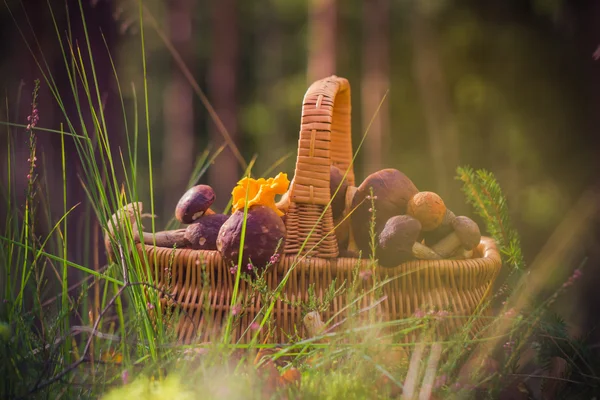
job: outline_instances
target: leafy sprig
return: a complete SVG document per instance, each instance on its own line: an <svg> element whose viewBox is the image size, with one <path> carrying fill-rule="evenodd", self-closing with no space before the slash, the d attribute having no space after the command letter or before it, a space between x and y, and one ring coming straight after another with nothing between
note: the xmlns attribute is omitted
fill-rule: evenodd
<svg viewBox="0 0 600 400"><path fill-rule="evenodd" d="M463 182L462 190L469 204L473 206L476 214L482 217L485 222L487 230L496 242L501 253L504 257L504 262L514 271L522 271L526 268L520 245L520 237L517 231L511 225L507 201L493 173L483 169L475 170L469 166L457 167L457 179Z"/></svg>

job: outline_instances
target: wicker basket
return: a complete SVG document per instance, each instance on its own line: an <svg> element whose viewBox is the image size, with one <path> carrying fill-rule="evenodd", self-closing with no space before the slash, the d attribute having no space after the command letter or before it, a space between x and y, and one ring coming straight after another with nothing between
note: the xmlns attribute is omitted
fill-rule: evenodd
<svg viewBox="0 0 600 400"><path fill-rule="evenodd" d="M314 285L316 295L321 299L335 278L337 286L352 279L352 273L357 264L362 268L369 268L368 261L351 258L340 258L330 207L326 207L330 200L329 183L329 167L332 163L343 171L349 169L348 178L354 184L352 165L350 86L346 79L334 76L312 83L304 97L296 168L291 188L290 205L286 218L287 237L283 257L267 273L267 285L274 290L289 272L289 278L281 293L291 302L308 300L309 285ZM453 315L469 317L486 297L501 266L500 256L493 240L483 237L471 260L419 260L407 262L393 268L375 268L375 275L380 279L393 278L381 288L386 299L377 304L377 314L384 320L394 320L408 317L421 307L450 308ZM185 312L178 322L177 333L179 340L186 343L210 341L216 338L229 313L235 278L216 251L161 248L138 243L138 253L147 252L150 269L158 280L158 286L172 295L162 299L163 307L179 307ZM274 328L267 341L274 343L284 343L295 333L306 334L302 321L304 316L302 309L277 300L272 313ZM233 341L248 342L254 333L249 327L265 301L242 280L237 297L245 306L231 334ZM340 295L334 299L329 310L321 314L324 321L333 318L333 324L345 318L347 296ZM465 322L460 318L449 318L448 330ZM373 300L373 296L364 296L358 306L367 307ZM265 332L260 332L259 340L264 340ZM369 287L370 281L364 281L365 287Z"/></svg>

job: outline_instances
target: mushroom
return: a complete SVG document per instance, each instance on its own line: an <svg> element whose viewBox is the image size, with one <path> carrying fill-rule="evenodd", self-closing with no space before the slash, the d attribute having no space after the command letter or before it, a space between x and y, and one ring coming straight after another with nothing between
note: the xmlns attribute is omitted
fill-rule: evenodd
<svg viewBox="0 0 600 400"><path fill-rule="evenodd" d="M430 246L438 242L452 232L452 222L456 216L451 210L447 208L443 219L441 224L435 229L427 232L423 232L423 236L426 245Z"/></svg>
<svg viewBox="0 0 600 400"><path fill-rule="evenodd" d="M396 215L405 214L409 200L418 193L418 189L406 175L395 169L383 169L368 176L359 186L353 196L350 210L354 210L351 216L352 233L358 249L365 251L370 250L370 231L369 227L373 210L375 214L375 230L379 233L388 219ZM372 191L374 198L370 197Z"/></svg>
<svg viewBox="0 0 600 400"><path fill-rule="evenodd" d="M318 311L312 311L307 313L303 319L303 324L307 332L309 338L315 338L321 335L325 330L326 326L321 317ZM316 341L317 344L320 341Z"/></svg>
<svg viewBox="0 0 600 400"><path fill-rule="evenodd" d="M213 189L207 185L196 185L188 190L180 199L176 207L176 217L179 222L186 224L190 224L205 214L215 214L209 209L216 197Z"/></svg>
<svg viewBox="0 0 600 400"><path fill-rule="evenodd" d="M290 182L287 178L287 174L283 173L279 173L276 177L266 179L262 178L256 179L246 177L240 180L232 191L232 212L243 210L246 206L249 208L256 205L261 205L269 207L279 216L283 216L284 212L278 208L275 200L275 196L285 194L288 189Z"/></svg>
<svg viewBox="0 0 600 400"><path fill-rule="evenodd" d="M104 235L105 247L109 260L114 261L116 258L111 244L111 240L116 240L116 235L119 230L123 231L125 228L127 219L131 226L134 236L134 240L139 242L139 238L136 217L136 213L139 213L140 218L151 217L155 216L151 214L142 213L143 207L143 202L137 202L135 203L129 203L119 210L116 211L107 222L107 228Z"/></svg>
<svg viewBox="0 0 600 400"><path fill-rule="evenodd" d="M480 229L476 223L470 218L463 216L458 216L452 221L451 225L454 231L431 247L433 248L431 249L443 257L447 257L462 247L467 251L472 250L479 244L481 237Z"/></svg>
<svg viewBox="0 0 600 400"><path fill-rule="evenodd" d="M243 253L243 265L251 264L253 269L263 269L275 254L281 254L284 246L286 228L280 216L269 206L257 205L248 208ZM243 209L234 212L220 228L216 243L218 249L228 266L237 265L238 261L244 216Z"/></svg>
<svg viewBox="0 0 600 400"><path fill-rule="evenodd" d="M432 231L442 224L442 222L446 214L446 207L440 196L433 192L424 191L416 194L409 200L407 208L407 214L417 219L421 222L423 231L427 232Z"/></svg>
<svg viewBox="0 0 600 400"><path fill-rule="evenodd" d="M217 250L216 242L220 228L228 218L228 216L223 214L215 214L211 215L206 215L196 221L195 223L188 225L185 231L185 237L190 243L190 248L200 250Z"/></svg>
<svg viewBox="0 0 600 400"><path fill-rule="evenodd" d="M345 208L345 204L346 192L348 188L349 184L342 171L338 168L332 165L330 167L330 195L332 198L331 206L332 210L332 216L334 221L339 219L343 214Z"/></svg>
<svg viewBox="0 0 600 400"><path fill-rule="evenodd" d="M430 248L417 241L421 230L421 223L416 219L407 215L398 215L389 219L386 223L378 238L378 254L379 264L384 267L394 267L412 258L425 259L441 259L440 255L435 252Z"/></svg>
<svg viewBox="0 0 600 400"><path fill-rule="evenodd" d="M138 231L134 231L134 239L148 245L155 245L158 247L174 248L172 247L183 248L191 248L191 243L186 237L186 229L175 229L177 230L160 231L153 234L150 232L142 232L142 236L140 239Z"/></svg>
<svg viewBox="0 0 600 400"><path fill-rule="evenodd" d="M276 204L277 209L282 213L283 213L285 217L289 209L290 203L290 191L286 191L281 197L279 201ZM293 179L292 182L293 184Z"/></svg>

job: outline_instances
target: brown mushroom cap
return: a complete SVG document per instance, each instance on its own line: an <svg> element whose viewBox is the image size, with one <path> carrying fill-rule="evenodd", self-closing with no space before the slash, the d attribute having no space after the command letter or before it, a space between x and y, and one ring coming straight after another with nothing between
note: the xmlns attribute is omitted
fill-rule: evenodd
<svg viewBox="0 0 600 400"><path fill-rule="evenodd" d="M281 254L284 244L286 231L284 223L274 210L267 206L257 205L248 208L242 265L245 271L247 264L252 263L253 268L260 269L265 267L275 253ZM231 215L221 227L217 240L217 248L228 266L237 265L238 261L244 214L244 210L238 210Z"/></svg>
<svg viewBox="0 0 600 400"><path fill-rule="evenodd" d="M413 245L417 240L422 227L421 223L416 219L407 215L399 215L391 218L387 221L378 237L378 254L379 264L384 267L394 267L411 258Z"/></svg>
<svg viewBox="0 0 600 400"><path fill-rule="evenodd" d="M446 207L440 196L433 192L426 191L415 194L408 203L407 209L407 213L420 221L424 231L431 231L440 226L446 214Z"/></svg>
<svg viewBox="0 0 600 400"><path fill-rule="evenodd" d="M458 237L463 247L467 250L471 250L477 246L480 242L481 238L481 233L479 228L477 224L471 219L465 216L457 216L452 222L452 226L454 231Z"/></svg>
<svg viewBox="0 0 600 400"><path fill-rule="evenodd" d="M187 226L185 234L185 238L190 242L190 246L192 249L205 250L217 250L216 242L220 228L229 217L223 214L215 214L211 215L206 215L198 220L194 223Z"/></svg>
<svg viewBox="0 0 600 400"><path fill-rule="evenodd" d="M419 191L411 180L403 173L395 169L383 169L368 176L357 189L352 200L352 207L351 222L354 239L358 248L363 251L368 251L370 246L370 231L369 226L371 219L371 209L374 204L375 211L375 230L380 233L385 224L391 217L406 213L408 201ZM373 189L374 199L367 198Z"/></svg>
<svg viewBox="0 0 600 400"><path fill-rule="evenodd" d="M344 179L344 172L332 165L330 167L330 194L332 198L332 204L331 202L332 212L332 216L335 221L342 216L345 206L345 202L346 192L349 185L347 179Z"/></svg>
<svg viewBox="0 0 600 400"><path fill-rule="evenodd" d="M196 185L188 190L180 199L176 207L176 216L177 220L185 224L190 224L205 214L214 201L216 196L212 188L207 185Z"/></svg>

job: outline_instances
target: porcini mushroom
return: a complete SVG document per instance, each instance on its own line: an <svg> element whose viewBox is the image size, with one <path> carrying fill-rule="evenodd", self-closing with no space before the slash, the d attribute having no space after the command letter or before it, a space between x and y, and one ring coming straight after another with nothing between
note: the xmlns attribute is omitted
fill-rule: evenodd
<svg viewBox="0 0 600 400"><path fill-rule="evenodd" d="M142 236L140 239L138 231L134 232L134 236L135 240L148 245L154 245L158 247L175 248L190 248L191 244L185 236L186 229L177 229L175 230L160 231L153 234L150 232L142 232Z"/></svg>
<svg viewBox="0 0 600 400"><path fill-rule="evenodd" d="M406 213L408 201L419 191L411 180L403 173L395 169L383 169L368 176L359 186L353 196L351 209L354 210L351 216L352 230L357 247L363 251L368 251L370 247L370 232L369 225L371 221L372 212L375 211L375 226L376 232L380 232L388 219L394 216ZM372 191L373 197L370 197Z"/></svg>
<svg viewBox="0 0 600 400"><path fill-rule="evenodd" d="M445 214L441 224L435 229L427 232L423 232L423 236L426 245L430 246L438 242L452 232L452 222L456 216L450 209L446 208Z"/></svg>
<svg viewBox="0 0 600 400"><path fill-rule="evenodd" d="M243 251L243 264L244 268L251 263L253 269L263 269L275 254L281 254L284 245L286 230L283 222L279 215L269 206L257 205L248 208L246 222L246 227ZM243 209L234 212L221 227L217 239L217 248L228 266L237 265L238 261L244 216Z"/></svg>
<svg viewBox="0 0 600 400"><path fill-rule="evenodd" d="M345 203L346 193L349 185L348 181L344 177L344 173L338 168L332 165L330 167L330 194L332 198L331 206L332 210L332 216L334 220L338 220L342 215L344 211L345 207Z"/></svg>
<svg viewBox="0 0 600 400"><path fill-rule="evenodd" d="M204 216L196 221L195 223L188 225L185 231L185 237L190 243L190 248L200 250L217 250L216 242L220 228L228 218L228 216L223 214L213 214Z"/></svg>
<svg viewBox="0 0 600 400"><path fill-rule="evenodd" d="M441 259L440 255L436 254L433 250L417 241L421 230L421 223L416 219L407 215L398 215L389 219L386 223L378 238L378 254L379 264L384 267L394 267L412 258L425 259Z"/></svg>
<svg viewBox="0 0 600 400"><path fill-rule="evenodd" d="M463 216L456 216L452 222L453 232L431 247L433 251L434 251L444 258L449 256L454 253L457 249L461 247L468 251L474 249L479 243L481 239L481 234L478 225L470 218Z"/></svg>
<svg viewBox="0 0 600 400"><path fill-rule="evenodd" d="M417 219L421 222L423 231L431 231L440 226L446 214L446 207L440 196L433 192L424 191L416 194L409 200L407 207L407 214Z"/></svg>
<svg viewBox="0 0 600 400"><path fill-rule="evenodd" d="M185 224L191 224L199 218L206 214L214 214L214 212L208 210L215 200L215 194L213 189L207 185L196 185L188 190L180 199L176 207L176 212L175 214L178 221Z"/></svg>

